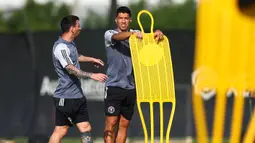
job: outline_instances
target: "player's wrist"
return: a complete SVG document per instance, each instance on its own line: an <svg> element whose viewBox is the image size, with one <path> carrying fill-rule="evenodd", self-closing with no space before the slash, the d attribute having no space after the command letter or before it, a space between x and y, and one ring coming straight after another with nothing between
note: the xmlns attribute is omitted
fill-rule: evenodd
<svg viewBox="0 0 255 143"><path fill-rule="evenodd" d="M92 78L93 74L94 73L88 72L84 72L83 77L88 78Z"/></svg>
<svg viewBox="0 0 255 143"><path fill-rule="evenodd" d="M94 63L96 59L91 57L90 58L89 62L90 60L90 62Z"/></svg>

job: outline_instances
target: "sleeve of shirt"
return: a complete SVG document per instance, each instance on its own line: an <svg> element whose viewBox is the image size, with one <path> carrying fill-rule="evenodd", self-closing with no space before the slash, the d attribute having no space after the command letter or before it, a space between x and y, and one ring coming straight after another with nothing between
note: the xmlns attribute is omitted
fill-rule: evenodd
<svg viewBox="0 0 255 143"><path fill-rule="evenodd" d="M116 42L113 40L112 41L112 36L115 34L114 30L107 30L104 35L105 43L106 47L109 47L115 45Z"/></svg>
<svg viewBox="0 0 255 143"><path fill-rule="evenodd" d="M68 64L73 64L71 59L70 56L70 51L66 45L64 44L59 44L55 47L54 51L54 55L56 58L56 60L57 58L64 69Z"/></svg>
<svg viewBox="0 0 255 143"><path fill-rule="evenodd" d="M142 31L138 30L130 29L131 32L140 32Z"/></svg>

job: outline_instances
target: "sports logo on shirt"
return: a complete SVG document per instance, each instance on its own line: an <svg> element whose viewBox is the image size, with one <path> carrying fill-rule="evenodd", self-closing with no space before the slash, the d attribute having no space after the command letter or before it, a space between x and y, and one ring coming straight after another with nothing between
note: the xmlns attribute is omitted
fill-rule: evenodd
<svg viewBox="0 0 255 143"><path fill-rule="evenodd" d="M113 113L115 112L115 108L113 106L109 106L111 107L108 107L108 112L112 114Z"/></svg>
<svg viewBox="0 0 255 143"><path fill-rule="evenodd" d="M91 137L90 136L86 136L86 141L91 141Z"/></svg>

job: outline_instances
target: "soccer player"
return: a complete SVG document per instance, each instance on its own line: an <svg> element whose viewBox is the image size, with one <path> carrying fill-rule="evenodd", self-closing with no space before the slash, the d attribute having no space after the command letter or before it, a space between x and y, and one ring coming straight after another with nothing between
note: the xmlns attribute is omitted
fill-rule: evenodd
<svg viewBox="0 0 255 143"><path fill-rule="evenodd" d="M116 138L116 143L125 143L127 136L127 130L133 115L135 103L136 103L136 94L134 78L129 44L129 38L133 33L139 38L143 38L142 33L136 30L129 29L129 25L131 21L131 12L128 7L122 6L117 9L116 17L115 21L118 28L111 30L107 30L104 35L106 51L108 61L108 65L107 74L108 78L106 81L106 93L104 101L105 103L105 111L106 117L104 135L104 139L106 143L114 143ZM163 40L163 34L159 29L154 33L155 37L155 40ZM119 121L118 132L116 136L114 132L116 126Z"/></svg>
<svg viewBox="0 0 255 143"><path fill-rule="evenodd" d="M76 125L80 132L81 136L82 143L92 143L91 132L91 126L89 122L89 117L86 103L86 99L82 91L81 85L80 78L90 78L101 82L105 82L107 75L100 73L91 73L83 71L80 68L79 62L91 62L98 65L104 66L104 63L100 59L96 59L91 57L87 57L79 54L77 51L76 45L73 41L79 34L81 30L78 16L70 15L63 18L61 22L61 27L63 34L59 38L54 44L52 54L54 67L59 79L59 83L54 94L54 103L56 111L55 114L55 128L51 137L49 143L60 143L61 139L64 137L67 132L69 127Z"/></svg>

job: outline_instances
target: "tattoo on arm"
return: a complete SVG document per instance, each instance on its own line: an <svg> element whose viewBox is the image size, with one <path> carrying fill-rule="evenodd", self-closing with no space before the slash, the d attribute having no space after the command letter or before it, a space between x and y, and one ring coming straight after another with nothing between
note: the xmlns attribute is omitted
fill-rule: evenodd
<svg viewBox="0 0 255 143"><path fill-rule="evenodd" d="M75 75L76 77L83 78L91 78L92 74L93 73L87 72L85 72L79 69L74 66L69 64L70 65L67 65L65 69L71 74Z"/></svg>

